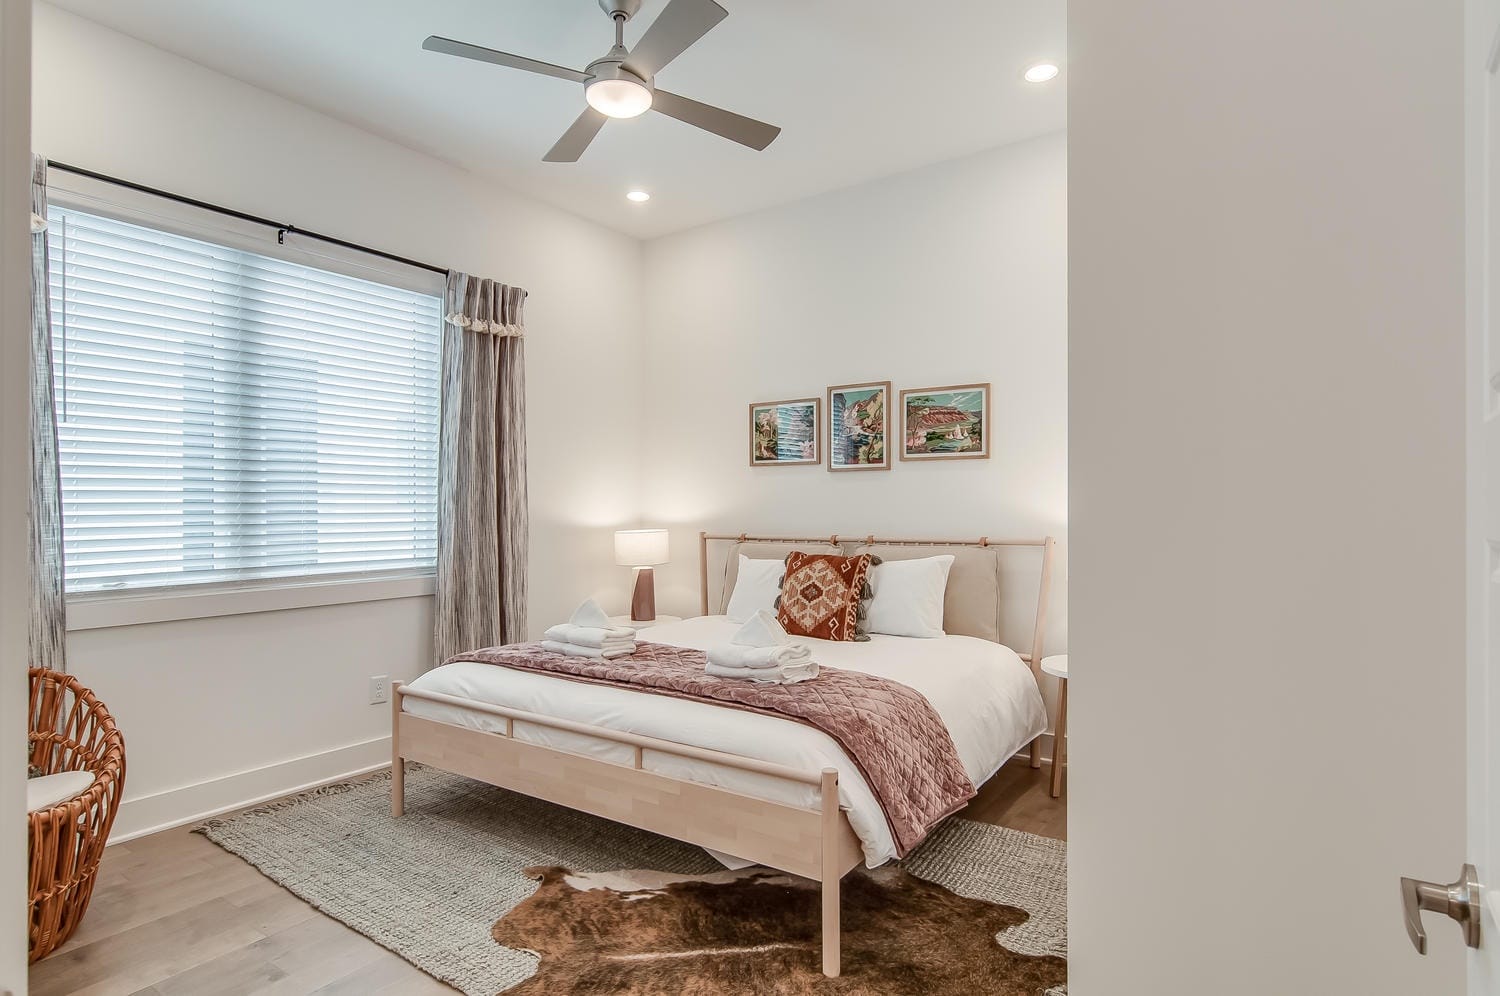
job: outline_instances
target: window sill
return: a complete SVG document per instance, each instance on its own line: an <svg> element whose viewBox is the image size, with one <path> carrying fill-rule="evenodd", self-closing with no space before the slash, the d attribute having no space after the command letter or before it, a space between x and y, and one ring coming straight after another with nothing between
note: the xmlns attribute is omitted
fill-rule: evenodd
<svg viewBox="0 0 1500 996"><path fill-rule="evenodd" d="M177 590L127 594L91 593L67 597L67 630L72 631L97 629L362 602L426 596L435 593L434 575L415 576L307 581L249 587L195 591Z"/></svg>

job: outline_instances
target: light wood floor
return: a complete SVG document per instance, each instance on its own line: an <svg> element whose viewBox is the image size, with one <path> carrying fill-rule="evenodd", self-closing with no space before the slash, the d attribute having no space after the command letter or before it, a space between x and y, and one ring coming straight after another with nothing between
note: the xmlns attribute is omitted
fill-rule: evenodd
<svg viewBox="0 0 1500 996"><path fill-rule="evenodd" d="M183 827L108 847L88 916L68 944L30 970L32 996L139 994L146 996L219 996L333 994L453 994L452 989L428 977L392 953L312 908L263 876L246 863ZM1039 771L1013 761L990 780L960 816L1052 837L1065 838L1066 804L1049 796L1046 766Z"/></svg>

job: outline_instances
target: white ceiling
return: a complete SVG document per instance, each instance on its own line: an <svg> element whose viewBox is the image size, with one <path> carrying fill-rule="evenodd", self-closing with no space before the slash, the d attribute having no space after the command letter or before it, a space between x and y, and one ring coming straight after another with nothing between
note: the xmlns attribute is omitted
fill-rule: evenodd
<svg viewBox="0 0 1500 996"><path fill-rule="evenodd" d="M757 153L658 114L609 123L577 164L543 164L542 157L584 106L582 88L568 82L422 51L423 37L438 34L581 69L612 44L612 23L591 0L132 0L56 0L58 5L122 32L635 236L647 238L1064 128L1066 73L1047 85L1026 84L1020 73L1037 60L1063 63L1066 0L721 0L731 15L659 74L662 87L779 125L784 131L766 151ZM642 11L626 28L627 45L633 44L667 0L646 0ZM653 193L649 204L631 204L622 195L635 186Z"/></svg>

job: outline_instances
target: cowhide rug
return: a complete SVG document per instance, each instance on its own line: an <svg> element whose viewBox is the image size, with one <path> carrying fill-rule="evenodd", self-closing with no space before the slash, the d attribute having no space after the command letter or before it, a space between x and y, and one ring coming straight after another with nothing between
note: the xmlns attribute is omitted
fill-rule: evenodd
<svg viewBox="0 0 1500 996"><path fill-rule="evenodd" d="M1017 831L952 817L899 865L851 872L842 883L843 977L833 981L821 977L817 887L763 868L729 873L699 848L419 765L408 765L406 814L390 817L388 773L326 787L203 825L200 832L318 908L469 996L634 993L915 996L922 994L1035 994L1063 979L1066 953L1066 844Z"/></svg>
<svg viewBox="0 0 1500 996"><path fill-rule="evenodd" d="M1066 961L1054 956L1027 956L1007 950L995 940L996 933L1024 921L1028 914L1018 908L969 899L891 865L852 873L842 881L842 976L834 980L821 975L819 896L816 883L760 868L688 876L646 871L574 873L560 866L532 867L525 872L541 881L538 891L494 924L491 936L503 946L535 952L541 959L534 977L506 991L506 996L554 994L736 996L747 993L801 996L808 994L963 996L1037 996L1066 982Z"/></svg>

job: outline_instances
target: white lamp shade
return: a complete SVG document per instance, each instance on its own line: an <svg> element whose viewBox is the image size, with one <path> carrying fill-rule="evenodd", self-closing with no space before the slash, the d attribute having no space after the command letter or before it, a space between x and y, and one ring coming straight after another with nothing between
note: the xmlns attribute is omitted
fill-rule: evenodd
<svg viewBox="0 0 1500 996"><path fill-rule="evenodd" d="M594 109L607 116L617 118L629 118L639 116L652 106L652 92L644 86L632 80L622 79L601 79L590 83L585 90L586 101Z"/></svg>
<svg viewBox="0 0 1500 996"><path fill-rule="evenodd" d="M669 562L668 530L663 529L617 530L614 535L616 561L618 565L637 567L661 565Z"/></svg>

